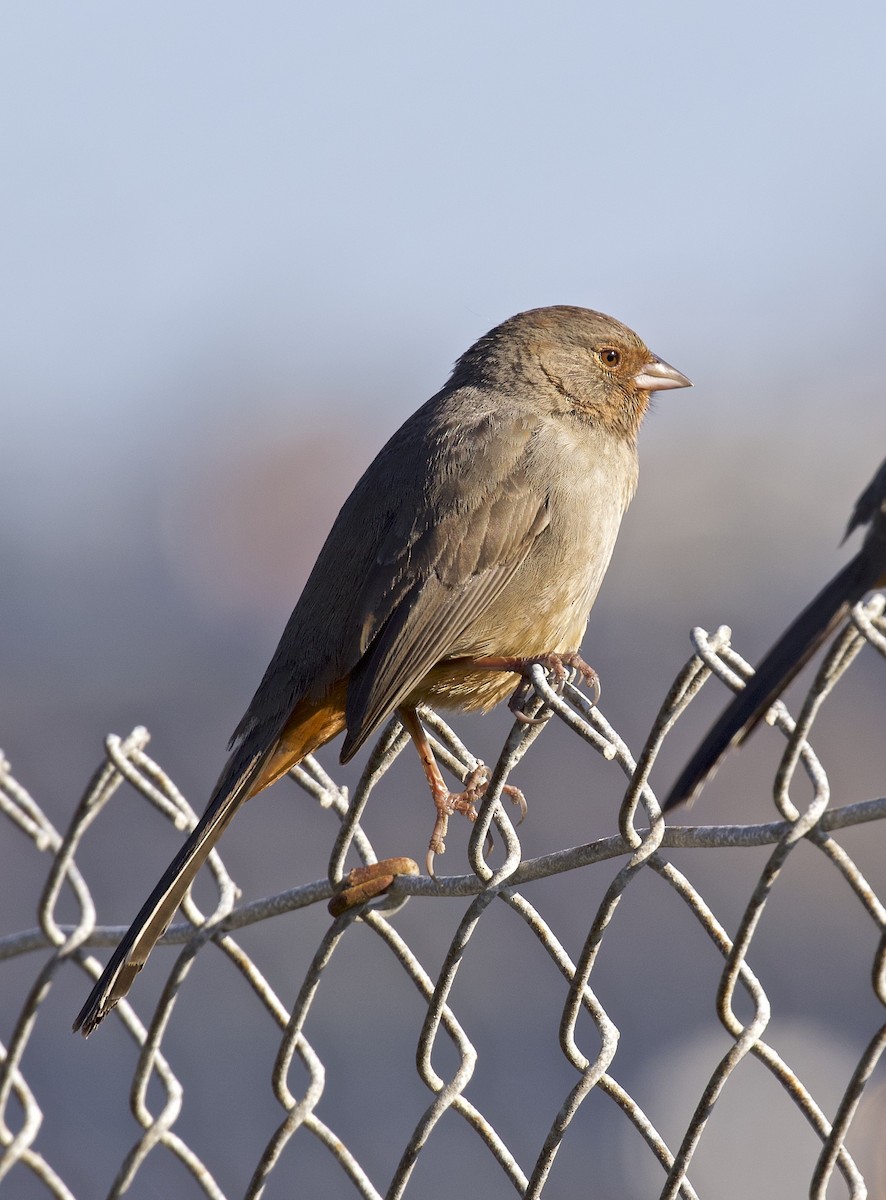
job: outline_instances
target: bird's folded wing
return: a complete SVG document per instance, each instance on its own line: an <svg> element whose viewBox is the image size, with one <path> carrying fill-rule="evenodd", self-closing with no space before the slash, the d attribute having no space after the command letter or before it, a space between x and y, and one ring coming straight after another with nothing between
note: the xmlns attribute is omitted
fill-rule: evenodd
<svg viewBox="0 0 886 1200"><path fill-rule="evenodd" d="M348 733L341 754L345 762L391 712L413 692L434 665L448 657L483 653L485 648L472 642L471 630L478 618L489 610L548 526L548 497L530 484L523 464L517 462L507 476L473 496L475 502L467 511L454 505L446 509L411 542L407 559L397 565L398 593L396 602L378 623L379 606L370 580L367 593L366 619L375 621L367 645L350 677L346 712ZM392 564L385 561L378 570L390 572Z"/></svg>

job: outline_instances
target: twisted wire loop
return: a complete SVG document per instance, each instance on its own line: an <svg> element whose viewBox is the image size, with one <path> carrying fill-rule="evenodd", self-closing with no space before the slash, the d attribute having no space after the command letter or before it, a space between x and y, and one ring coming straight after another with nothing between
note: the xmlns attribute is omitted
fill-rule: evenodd
<svg viewBox="0 0 886 1200"><path fill-rule="evenodd" d="M291 773L298 786L336 820L326 876L262 900L238 905L239 892L216 851L208 862L217 895L214 910L204 915L190 896L163 941L181 947L154 1010L141 1020L138 997L120 1002L109 1020L119 1022L137 1052L130 1078L130 1109L141 1132L133 1145L116 1150L117 1171L107 1195L127 1193L152 1156L166 1150L186 1172L196 1196L226 1197L215 1162L177 1131L186 1101L186 1086L163 1046L196 955L211 940L246 982L252 998L279 1032L275 1060L268 1064L269 1087L281 1114L267 1129L245 1195L256 1198L285 1170L286 1194L298 1192L299 1152L292 1139L309 1135L340 1168L343 1188L372 1200L415 1194L415 1170L442 1121L459 1120L489 1156L507 1194L541 1197L584 1104L592 1094L607 1100L657 1168L661 1198L702 1196L689 1174L713 1110L745 1058L752 1056L768 1071L817 1139L818 1153L808 1164L809 1195L824 1198L836 1174L846 1195L864 1198L868 1188L846 1145L852 1123L886 1046L886 1022L872 1030L835 1104L817 1098L765 1035L773 1018L772 1003L749 961L774 890L790 887L787 866L798 846L809 845L842 880L873 927L872 991L881 1011L886 1007L886 905L835 833L855 825L886 821L886 798L831 807L828 777L809 740L813 721L865 644L886 656L886 597L877 595L858 607L823 659L795 721L779 701L767 717L787 739L772 793L779 818L765 825L666 826L648 778L671 728L712 675L739 691L751 669L730 645L731 630L693 630L695 653L670 689L637 758L595 705L569 682L558 691L536 666L525 714L542 720L515 722L489 775L468 844L469 874L437 878L394 873L386 893L370 903L339 903L288 1003L276 993L259 963L233 936L237 930L334 901L354 859L368 867L379 861L363 823L374 795L409 739L398 720L392 721L375 746L352 797L311 757ZM77 860L84 838L100 838L103 811L124 784L182 831L193 827L196 816L170 778L147 754L148 733L139 727L126 738L107 737L104 756L64 833L59 832L0 757L0 809L10 831L46 869L37 909L37 926L0 937L0 959L14 961L34 951L40 964L24 994L4 1001L8 1042L0 1046L0 1183L30 1175L49 1196L72 1199L83 1172L63 1157L69 1144L45 1117L42 1090L52 1071L41 1064L41 1043L49 1037L44 1005L65 965L74 962L91 981L102 969L91 949L113 945L123 930L98 926L94 902ZM619 1076L619 1016L594 983L601 952L619 943L617 913L631 886L641 877L676 898L722 966L710 1003L729 1041L697 1097L678 1097L689 1118L669 1141ZM359 929L377 938L392 971L401 971L419 995L424 1018L413 1030L417 1075L427 1093L388 1179L380 1180L329 1122L337 1103L323 1055L307 1037L330 988L330 964ZM537 960L526 959L527 976L546 962L562 981L558 1038L570 1082L535 1145L510 1143L470 1093L482 1051L469 1034L470 1017L455 985L464 963L482 961L476 938L492 908L527 934ZM594 752L625 778L615 835L525 861L502 789L552 719L574 734L574 754ZM709 900L670 855L769 846L767 861L747 874L746 905L731 936ZM531 892L535 881L593 869L611 871L600 901L583 915L584 937L573 956ZM449 941L438 964L430 966L398 927L397 916L410 897L415 905L435 900ZM477 770L478 760L436 713L420 712L438 761L463 782ZM801 808L791 792L798 770L808 778L812 797ZM508 1006L491 976L485 994L496 1011ZM363 993L354 980L359 1006L385 1005L384 995ZM78 914L74 925L57 916L61 903ZM465 906L453 923L451 901L461 898ZM527 940L514 934L525 958Z"/></svg>

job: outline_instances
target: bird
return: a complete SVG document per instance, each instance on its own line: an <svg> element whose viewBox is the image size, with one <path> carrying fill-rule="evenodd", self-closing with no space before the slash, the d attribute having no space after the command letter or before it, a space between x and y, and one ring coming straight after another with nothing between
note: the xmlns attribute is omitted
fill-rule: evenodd
<svg viewBox="0 0 886 1200"><path fill-rule="evenodd" d="M73 1024L87 1037L128 990L214 845L241 805L343 731L341 762L345 762L396 712L418 748L437 811L428 857L442 852L447 818L455 810L471 812L469 801L447 789L416 711L420 704L460 710L487 710L513 691L535 661L564 674L571 665L589 670L577 653L638 476L637 435L652 392L691 386L690 379L651 352L635 332L606 314L574 306L550 306L521 312L493 328L458 358L446 384L396 431L358 481L335 521L260 683L230 742L231 753L201 818L122 939Z"/></svg>
<svg viewBox="0 0 886 1200"><path fill-rule="evenodd" d="M849 610L871 590L886 586L886 463L885 459L854 506L843 541L859 527L868 526L861 548L801 612L765 655L756 671L730 702L699 745L665 799L662 810L666 812L694 799L713 774L730 748L744 743L774 702L816 651L847 617Z"/></svg>

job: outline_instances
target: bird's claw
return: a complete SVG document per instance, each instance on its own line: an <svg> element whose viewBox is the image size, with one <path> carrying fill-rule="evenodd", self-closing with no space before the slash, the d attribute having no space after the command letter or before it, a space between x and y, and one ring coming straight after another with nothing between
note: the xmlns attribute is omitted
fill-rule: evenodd
<svg viewBox="0 0 886 1200"><path fill-rule="evenodd" d="M593 706L599 702L601 691L598 673L576 652L569 652L562 654L552 652L526 660L522 667L524 675L508 702L509 709L518 721L528 725L542 725L553 715L549 711L538 717L530 717L521 709L530 695L534 693L531 676L526 673L533 665L539 665L550 674L552 687L555 692L561 693L572 671L576 671L591 690Z"/></svg>
<svg viewBox="0 0 886 1200"><path fill-rule="evenodd" d="M487 789L490 775L488 767L480 763L468 774L463 791L458 793L447 790L434 793L434 803L438 811L425 860L428 875L434 878L434 861L436 856L445 853L445 840L448 830L449 817L456 812L463 814L473 823L477 818L477 804L483 797ZM524 819L529 808L522 790L513 785L503 785L501 793L519 808L518 826ZM490 831L483 852L488 853L493 845Z"/></svg>
<svg viewBox="0 0 886 1200"><path fill-rule="evenodd" d="M529 726L539 726L545 724L553 714L549 710L545 710L541 716L530 716L523 710L523 706L534 693L531 679L524 676L511 696L508 702L508 708L517 721Z"/></svg>
<svg viewBox="0 0 886 1200"><path fill-rule="evenodd" d="M577 671L591 690L593 698L592 702L595 706L599 700L601 692L599 677L596 671L576 652L569 652L561 655L553 653L544 656L537 661L554 675L553 687L556 692L562 692L571 671Z"/></svg>

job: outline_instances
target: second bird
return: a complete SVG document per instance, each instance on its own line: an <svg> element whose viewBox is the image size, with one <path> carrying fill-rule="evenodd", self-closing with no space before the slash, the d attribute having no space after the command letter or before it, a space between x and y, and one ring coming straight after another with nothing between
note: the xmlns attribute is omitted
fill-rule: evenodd
<svg viewBox="0 0 886 1200"><path fill-rule="evenodd" d="M128 990L207 856L241 805L343 730L342 761L346 761L396 711L417 744L438 810L430 852L441 853L446 816L459 804L441 778L415 710L420 703L461 710L487 709L514 691L529 663L575 659L623 517L637 485L637 434L653 391L690 386L690 380L649 351L637 335L613 318L583 308L560 306L522 312L491 330L459 359L447 384L397 430L360 479L333 526L260 685L234 735L233 749L203 816L135 919L76 1019L74 1027L88 1035Z"/></svg>

